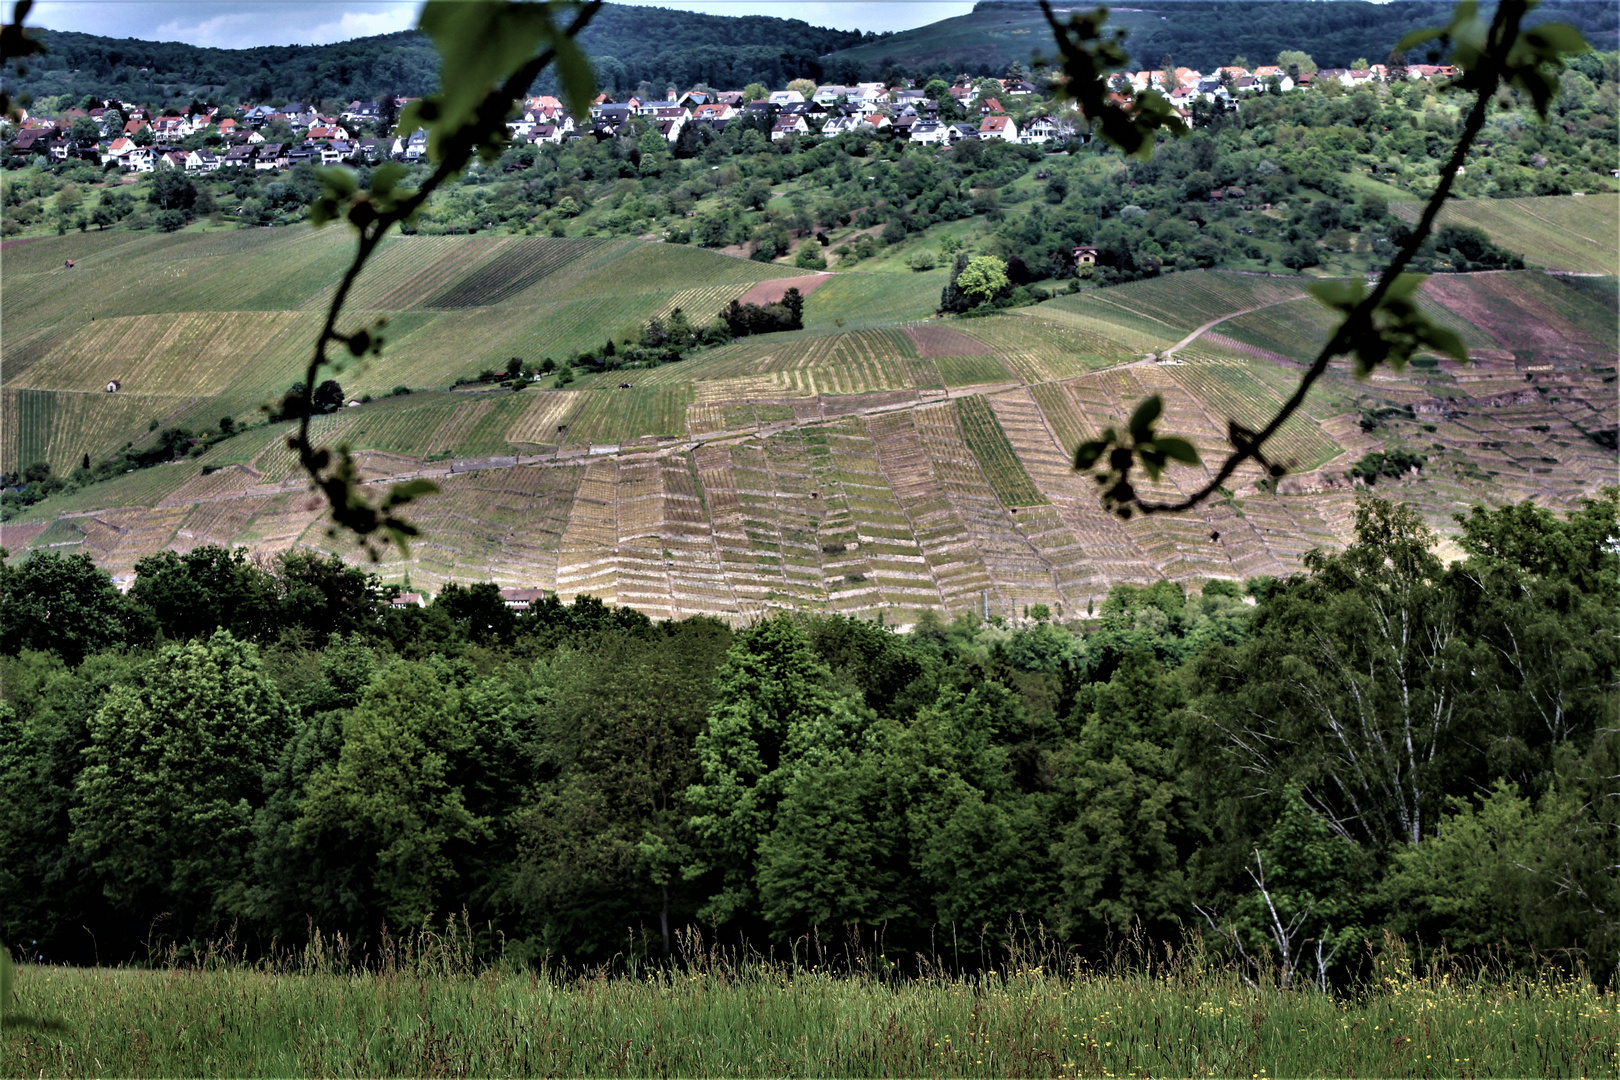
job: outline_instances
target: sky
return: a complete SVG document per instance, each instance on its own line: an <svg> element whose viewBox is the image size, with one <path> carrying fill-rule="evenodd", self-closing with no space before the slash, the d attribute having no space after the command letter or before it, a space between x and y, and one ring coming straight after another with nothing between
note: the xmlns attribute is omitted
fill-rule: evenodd
<svg viewBox="0 0 1620 1080"><path fill-rule="evenodd" d="M37 0L27 23L50 29L226 48L279 44L320 44L406 29L413 25L418 5L414 0L115 0ZM817 0L762 2L753 0L619 0L625 2L728 15L758 14L801 19L813 25L876 31L903 30L970 12L973 3L956 0L909 0L881 2L870 0Z"/></svg>

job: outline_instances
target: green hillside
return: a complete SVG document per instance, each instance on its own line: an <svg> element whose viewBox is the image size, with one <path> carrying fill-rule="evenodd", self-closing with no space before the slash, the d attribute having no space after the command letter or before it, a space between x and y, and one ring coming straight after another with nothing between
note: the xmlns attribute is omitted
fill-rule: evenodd
<svg viewBox="0 0 1620 1080"><path fill-rule="evenodd" d="M294 45L225 49L115 38L45 29L37 31L48 50L19 74L8 72L8 89L36 97L64 95L75 103L85 95L184 105L194 97L226 105L244 101L347 102L354 99L375 100L385 94L416 96L431 92L437 84L438 58L426 36L410 31L321 45ZM702 80L737 88L758 79L775 86L800 75L820 76L817 56L861 43L863 32L814 27L801 20L760 15L713 15L664 8L605 4L579 41L595 62L603 88L616 93L632 93L641 80L686 85Z"/></svg>
<svg viewBox="0 0 1620 1080"><path fill-rule="evenodd" d="M1307 549L1345 539L1354 493L1343 474L1365 455L1407 446L1427 460L1418 477L1384 481L1442 525L1457 505L1528 498L1570 506L1612 476L1614 306L1601 289L1535 272L1436 276L1424 304L1479 350L1475 367L1425 366L1365 383L1330 375L1273 447L1294 474L1272 493L1252 469L1233 479L1234 497L1183 517L1122 522L1104 513L1068 464L1073 449L1156 392L1165 401L1166 424L1216 459L1229 418L1254 425L1282 401L1331 322L1293 278L1238 272L1182 272L967 321L931 318L943 275L861 270L807 280L806 330L747 338L651 369L581 373L564 389L547 380L516 391L465 381L510 360L568 359L681 307L697 318L790 268L679 246L599 238L397 237L359 282L353 318L389 317L383 358L338 372L345 398L364 401L314 421L319 441L350 446L369 479L428 476L442 489L414 508L424 539L381 571L423 585L470 578L596 595L664 616L703 611L731 618L785 604L849 611L1087 603L1114 582L1289 572ZM117 575L150 551L220 542L271 552L303 544L353 553L328 537L279 424L266 424L263 409L299 377L347 241L340 232L285 229L47 238L6 245L5 384L0 391L0 471L46 462L58 477L113 453L153 451L170 427L208 434L227 416L240 431L183 456L15 509L0 538L12 551L84 549ZM1193 470L1171 473L1161 495L1197 478Z"/></svg>
<svg viewBox="0 0 1620 1080"><path fill-rule="evenodd" d="M1527 265L1550 269L1610 275L1620 272L1620 195L1595 194L1583 196L1547 196L1511 199L1479 199L1449 202L1441 213L1441 224L1461 224L1483 229L1493 241L1513 251L1522 253ZM1398 216L1415 222L1418 210L1414 204L1393 207Z"/></svg>
<svg viewBox="0 0 1620 1080"><path fill-rule="evenodd" d="M1283 50L1304 50L1322 67L1346 67L1363 57L1380 63L1405 33L1447 23L1453 6L1448 0L1398 0L1380 5L1357 0L1319 0L1309 3L1282 3L1275 0L1158 0L1145 6L1110 7L1109 25L1128 30L1125 45L1137 67L1156 67L1168 55L1180 64L1208 71L1243 55L1253 64L1270 63ZM1032 50L1053 54L1051 34L1037 4L1024 0L980 0L971 13L844 49L827 58L828 62L858 60L873 70L896 64L911 70L973 70L980 64L997 75L1014 61L1028 66ZM1575 24L1598 51L1614 50L1620 40L1620 16L1613 5L1571 0L1547 0L1530 16L1528 23L1555 20Z"/></svg>

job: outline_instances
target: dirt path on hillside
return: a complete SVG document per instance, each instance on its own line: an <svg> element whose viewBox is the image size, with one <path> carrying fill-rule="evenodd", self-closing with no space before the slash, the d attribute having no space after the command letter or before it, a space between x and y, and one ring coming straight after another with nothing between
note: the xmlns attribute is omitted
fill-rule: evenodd
<svg viewBox="0 0 1620 1080"><path fill-rule="evenodd" d="M1302 297L1292 297L1227 314L1203 324L1160 354L1160 359L1167 360L1173 358L1175 352L1188 345L1210 329L1224 322L1250 313L1297 300Z"/></svg>

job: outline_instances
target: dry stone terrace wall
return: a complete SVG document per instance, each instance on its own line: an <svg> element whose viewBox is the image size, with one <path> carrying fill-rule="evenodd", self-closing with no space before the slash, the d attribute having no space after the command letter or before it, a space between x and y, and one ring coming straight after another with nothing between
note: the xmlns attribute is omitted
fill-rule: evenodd
<svg viewBox="0 0 1620 1080"><path fill-rule="evenodd" d="M918 611L1013 613L1034 602L1078 612L1115 583L1286 571L1314 542L1339 542L1344 533L1305 530L1288 509L1271 512L1264 532L1222 505L1188 519L1123 522L1105 513L1068 467L1067 456L1029 389L1017 387L984 398L1046 504L1007 506L966 441L957 403L869 394L871 413L858 412L861 396L843 402L852 415L784 422L781 431L583 457L549 456L532 463L449 472L450 462L430 468L443 490L420 504L414 516L424 530L408 561L395 557L378 567L382 575L431 589L451 579L553 589L566 599L586 593L663 618L702 613L740 621L774 608L810 607L909 623ZM85 549L117 577L128 578L138 557L159 549L242 543L262 552L304 546L332 550L318 501L289 480L265 484L244 465L188 481L154 508L131 507L74 514L23 539L60 550ZM376 460L377 472L396 472L409 462ZM1113 407L1111 396L1094 398L1100 410ZM1225 539L1210 539L1212 523Z"/></svg>

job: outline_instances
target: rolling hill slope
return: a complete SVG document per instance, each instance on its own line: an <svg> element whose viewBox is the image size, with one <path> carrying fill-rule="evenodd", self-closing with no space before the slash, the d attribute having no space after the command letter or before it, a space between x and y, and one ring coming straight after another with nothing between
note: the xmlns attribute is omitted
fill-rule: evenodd
<svg viewBox="0 0 1620 1080"><path fill-rule="evenodd" d="M1272 63L1281 50L1304 50L1322 67L1347 67L1360 57L1382 62L1400 38L1411 30L1447 24L1453 7L1451 0L1395 0L1383 4L1360 0L1316 0L1310 3L1281 3L1276 0L1154 0L1150 3L1110 8L1108 26L1126 29L1125 47L1136 67L1156 67L1166 55L1205 72L1245 55L1252 64ZM830 68L842 62L859 62L873 72L895 62L911 70L974 70L980 65L999 76L1014 60L1028 67L1033 50L1050 57L1056 53L1048 25L1033 0L980 0L970 13L842 49L823 59ZM1547 0L1527 20L1527 25L1552 20L1574 23L1598 51L1614 50L1620 40L1620 16L1612 5L1573 0ZM1070 8L1057 4L1061 18Z"/></svg>
<svg viewBox="0 0 1620 1080"><path fill-rule="evenodd" d="M1468 335L1477 364L1431 363L1362 383L1331 375L1283 433L1276 453L1294 469L1274 493L1249 469L1231 483L1232 495L1188 515L1118 521L1068 465L1073 448L1154 392L1164 396L1167 424L1215 459L1229 418L1252 422L1280 402L1329 324L1295 279L1221 272L1179 274L971 321L927 319L926 275L840 274L807 303L808 330L747 339L654 369L586 375L567 390L447 390L453 380L516 355L564 357L689 299L740 295L762 278L796 272L688 248L613 240L398 238L363 280L355 319L391 314L384 358L338 376L350 396L407 384L416 391L341 410L315 422L320 439L353 447L369 479L429 476L442 487L412 514L425 531L407 561L394 554L379 572L429 588L448 580L486 580L594 595L662 616L700 612L745 619L769 607L802 605L848 612L1009 611L1037 602L1081 608L1116 583L1289 573L1309 548L1345 539L1355 495L1343 472L1365 453L1404 445L1428 457L1422 475L1380 483L1442 525L1467 503L1525 498L1566 507L1613 477L1615 315L1611 292L1534 271L1435 278L1424 304ZM147 552L206 544L333 547L278 425L258 423L258 406L298 377L338 255L326 233L258 230L172 237L54 238L6 247L4 386L0 388L0 469L46 459L56 470L149 438L152 423L209 426L227 414L253 426L193 459L145 469L25 509L0 535L11 550L84 550L121 577ZM1198 481L1198 469L1171 473L1165 493ZM1173 364L1143 358L1178 343Z"/></svg>
<svg viewBox="0 0 1620 1080"><path fill-rule="evenodd" d="M1611 276L1620 270L1620 194L1597 194L1451 201L1442 210L1440 222L1479 227L1501 246L1523 255L1527 266ZM1416 221L1418 210L1416 204L1392 204L1392 211L1409 221Z"/></svg>

